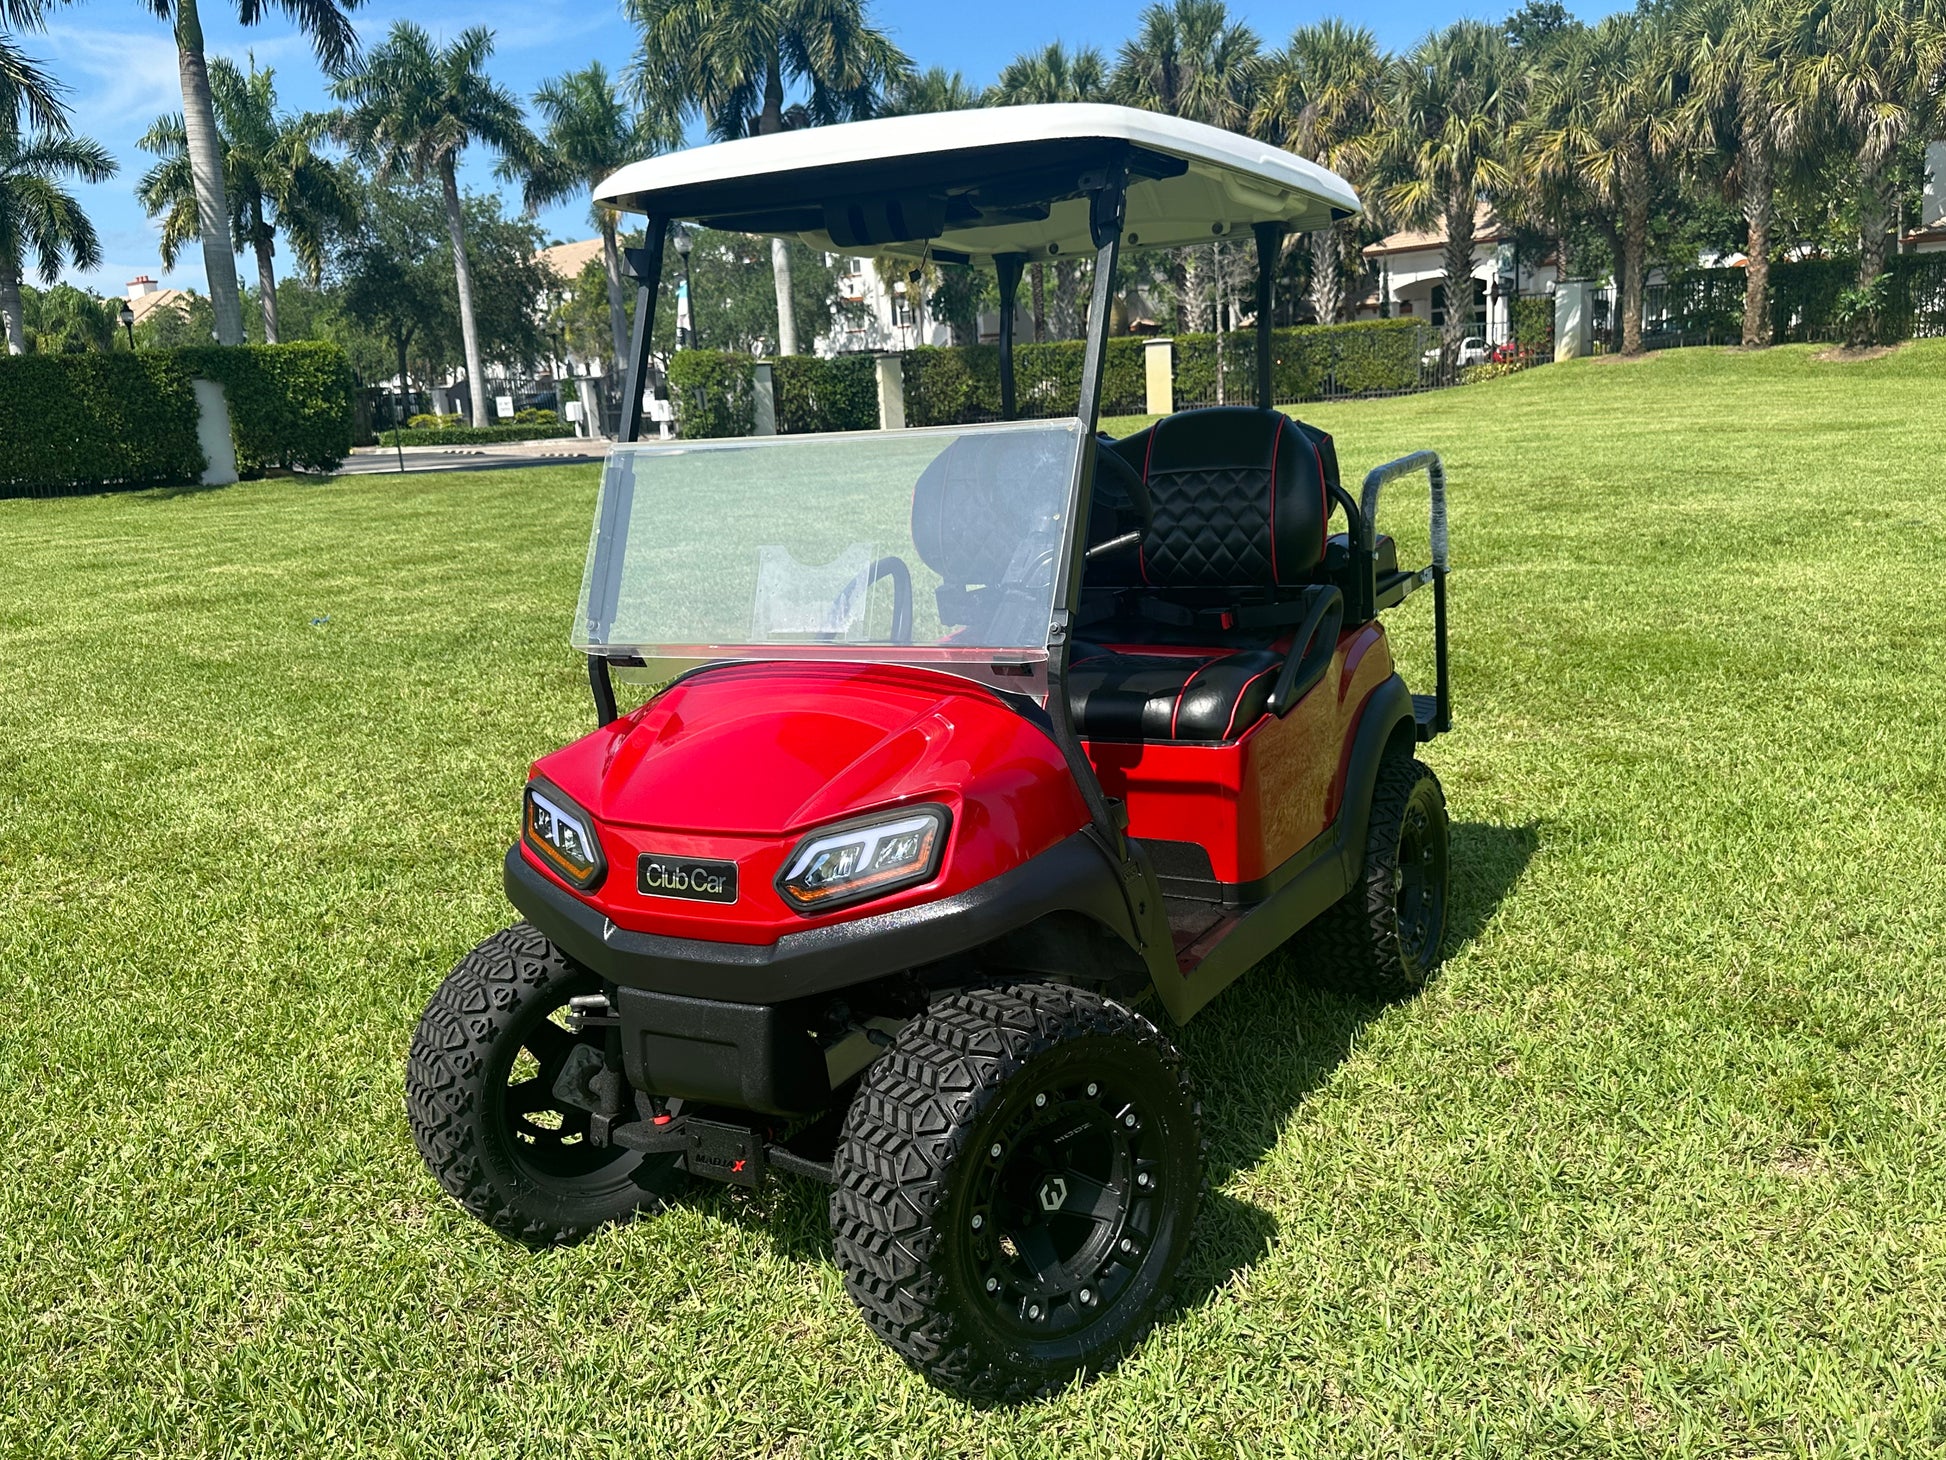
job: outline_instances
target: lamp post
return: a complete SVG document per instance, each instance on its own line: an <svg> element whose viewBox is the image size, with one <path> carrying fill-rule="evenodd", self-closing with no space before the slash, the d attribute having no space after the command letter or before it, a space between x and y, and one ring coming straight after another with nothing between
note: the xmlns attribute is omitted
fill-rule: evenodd
<svg viewBox="0 0 1946 1460"><path fill-rule="evenodd" d="M687 226L679 225L675 231L674 245L681 261L683 294L677 316L678 332L678 348L698 348L694 317L694 298L690 270L690 256L694 246L694 240Z"/></svg>
<svg viewBox="0 0 1946 1460"><path fill-rule="evenodd" d="M133 337L133 325L135 321L135 314L126 299L117 316L126 333L130 350L133 352L135 348Z"/></svg>

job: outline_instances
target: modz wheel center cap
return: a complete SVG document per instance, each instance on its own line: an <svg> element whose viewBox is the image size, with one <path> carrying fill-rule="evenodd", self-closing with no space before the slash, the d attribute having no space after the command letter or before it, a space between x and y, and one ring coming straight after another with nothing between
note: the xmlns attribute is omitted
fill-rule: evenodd
<svg viewBox="0 0 1946 1460"><path fill-rule="evenodd" d="M1066 1201L1068 1192L1067 1183L1063 1177L1057 1175L1049 1178L1042 1186L1039 1193L1039 1204L1045 1212L1052 1213L1060 1210Z"/></svg>

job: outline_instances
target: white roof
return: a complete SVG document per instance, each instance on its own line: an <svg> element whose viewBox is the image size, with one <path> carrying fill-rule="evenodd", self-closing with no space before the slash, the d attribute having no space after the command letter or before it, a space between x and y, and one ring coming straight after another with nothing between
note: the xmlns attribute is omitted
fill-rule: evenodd
<svg viewBox="0 0 1946 1460"><path fill-rule="evenodd" d="M904 116L800 130L698 147L629 164L594 189L595 200L617 207L749 232L796 237L815 247L842 253L915 255L924 240L940 251L978 256L1017 252L1038 259L1092 252L1081 174L1126 156L1130 167L1124 242L1135 247L1176 246L1243 234L1258 222L1280 221L1296 232L1314 229L1359 211L1359 199L1344 179L1285 150L1230 132L1158 113L1109 105L1055 104Z"/></svg>

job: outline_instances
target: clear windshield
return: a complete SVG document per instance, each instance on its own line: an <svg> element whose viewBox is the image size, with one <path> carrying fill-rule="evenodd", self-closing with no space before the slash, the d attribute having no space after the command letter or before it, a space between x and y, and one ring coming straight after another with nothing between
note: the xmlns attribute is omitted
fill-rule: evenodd
<svg viewBox="0 0 1946 1460"><path fill-rule="evenodd" d="M643 658L653 679L708 660L801 658L900 663L950 670L1007 689L1042 696L1057 565L1068 544L1067 502L1083 437L1079 421L1070 419L932 429L616 446L608 457L572 640L582 652Z"/></svg>

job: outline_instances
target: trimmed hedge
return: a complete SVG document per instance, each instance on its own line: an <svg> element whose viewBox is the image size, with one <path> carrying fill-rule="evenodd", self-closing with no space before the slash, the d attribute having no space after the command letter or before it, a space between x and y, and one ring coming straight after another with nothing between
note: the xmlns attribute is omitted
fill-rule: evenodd
<svg viewBox="0 0 1946 1460"><path fill-rule="evenodd" d="M679 350L672 356L667 375L679 433L686 439L749 436L754 430L752 398L755 362L747 355L707 350Z"/></svg>
<svg viewBox="0 0 1946 1460"><path fill-rule="evenodd" d="M218 381L226 391L240 476L252 477L274 469L334 470L351 450L354 429L353 398L357 384L345 353L338 345L320 342L297 342L278 346L196 346L175 352L191 375Z"/></svg>
<svg viewBox="0 0 1946 1460"><path fill-rule="evenodd" d="M1416 389L1421 383L1423 355L1437 344L1436 334L1425 322L1405 319L1379 319L1339 325L1295 327L1273 331L1273 391L1276 402L1290 403L1314 400L1326 395L1364 395ZM1178 407L1216 401L1216 338L1215 334L1176 336L1175 396ZM1225 399L1233 404L1253 401L1257 346L1253 331L1235 331L1224 334Z"/></svg>
<svg viewBox="0 0 1946 1460"><path fill-rule="evenodd" d="M378 434L381 446L452 446L572 438L577 434L573 426L508 425L483 428L457 427L391 429Z"/></svg>
<svg viewBox="0 0 1946 1460"><path fill-rule="evenodd" d="M0 357L0 489L9 495L44 494L112 486L132 487L197 481L207 465L197 435L198 413L191 381L199 377L221 382L228 402L239 473L251 477L279 467L331 471L352 445L354 379L343 350L332 344L306 342L287 345L40 356Z"/></svg>
<svg viewBox="0 0 1946 1460"><path fill-rule="evenodd" d="M827 358L812 356L782 357L773 362L778 431L791 434L825 431L875 430L880 422L875 362L871 355L853 354Z"/></svg>
<svg viewBox="0 0 1946 1460"><path fill-rule="evenodd" d="M919 347L906 351L903 361L906 420L910 425L946 425L1000 419L999 352L997 344L954 347ZM1078 397L1085 341L1059 341L1015 345L1016 406L1021 418L1071 415ZM1109 339L1103 382L1103 414L1137 414L1145 410L1144 339L1124 336Z"/></svg>
<svg viewBox="0 0 1946 1460"><path fill-rule="evenodd" d="M116 485L139 486L196 481L207 465L197 434L197 410L189 372L173 352L0 356L0 491L13 496Z"/></svg>

